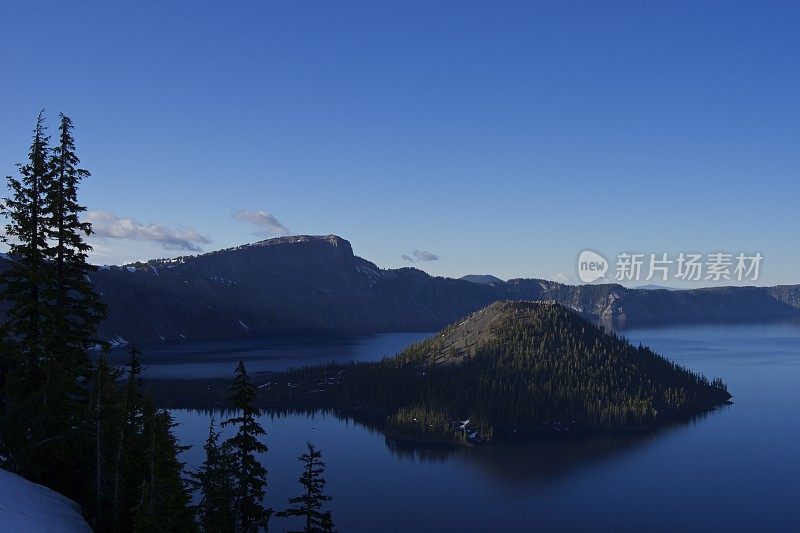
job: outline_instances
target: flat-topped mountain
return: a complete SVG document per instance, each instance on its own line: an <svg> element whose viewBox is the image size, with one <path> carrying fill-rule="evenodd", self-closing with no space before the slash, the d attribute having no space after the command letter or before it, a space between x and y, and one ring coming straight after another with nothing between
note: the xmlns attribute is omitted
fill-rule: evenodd
<svg viewBox="0 0 800 533"><path fill-rule="evenodd" d="M637 347L554 302L496 302L390 359L379 362L302 369L270 383L265 400L283 405L327 406L385 413L388 428L401 434L443 437L454 434L453 422L459 420L478 435L489 435L494 431L528 431L559 428L647 427L657 422L709 410L731 399L722 381L705 378L675 364L645 347Z"/></svg>
<svg viewBox="0 0 800 533"><path fill-rule="evenodd" d="M483 276L471 280L434 277L414 268L384 269L355 255L349 242L335 235L282 237L200 255L138 263L120 267L103 267L90 278L111 310L108 320L100 327L101 338L143 342L164 339L199 338L223 338L279 332L330 332L433 331L497 300L554 300L590 318L607 321L648 322L751 321L800 316L800 286L758 287L727 287L676 291L628 289L616 284L575 286L535 279L492 280ZM0 267L9 260L0 257Z"/></svg>
<svg viewBox="0 0 800 533"><path fill-rule="evenodd" d="M127 340L147 340L187 338L230 337L259 333L296 331L323 332L425 331L455 319L496 299L493 288L446 278L434 278L415 268L387 270L354 255L349 242L336 235L285 237L206 254L172 260L159 260L122 267L104 267L91 278L110 309L110 316L100 330L106 338L122 337Z"/></svg>

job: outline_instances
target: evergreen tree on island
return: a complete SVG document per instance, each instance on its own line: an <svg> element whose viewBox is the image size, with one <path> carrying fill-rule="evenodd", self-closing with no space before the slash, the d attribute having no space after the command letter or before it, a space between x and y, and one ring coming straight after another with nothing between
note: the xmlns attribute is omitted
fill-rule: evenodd
<svg viewBox="0 0 800 533"><path fill-rule="evenodd" d="M304 533L327 533L335 531L330 511L322 512L322 504L333 499L324 493L324 486L326 482L323 476L325 464L321 459L321 453L311 443L307 443L308 452L298 458L303 464L303 472L298 481L304 487L305 491L302 495L289 499L290 506L287 510L279 512L277 516L286 517L290 516L305 517Z"/></svg>
<svg viewBox="0 0 800 533"><path fill-rule="evenodd" d="M273 511L264 507L265 492L267 471L259 461L255 454L267 452L267 447L258 439L266 433L257 420L262 412L254 404L256 389L250 380L243 362L239 361L231 387L230 399L236 414L222 423L223 427L231 425L237 428L237 433L225 442L225 446L231 455L234 475L234 498L235 532L246 532L266 530Z"/></svg>

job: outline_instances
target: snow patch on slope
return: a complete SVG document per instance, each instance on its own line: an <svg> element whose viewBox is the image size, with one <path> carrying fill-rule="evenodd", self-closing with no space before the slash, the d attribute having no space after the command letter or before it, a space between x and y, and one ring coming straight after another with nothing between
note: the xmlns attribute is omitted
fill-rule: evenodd
<svg viewBox="0 0 800 533"><path fill-rule="evenodd" d="M109 341L109 345L110 344L112 348L114 348L127 345L128 341L122 337L118 335L113 339Z"/></svg>
<svg viewBox="0 0 800 533"><path fill-rule="evenodd" d="M43 486L29 482L23 478L0 468L0 530L12 532L45 532L58 533L91 532L90 528L80 514L80 508L76 503L62 495Z"/></svg>

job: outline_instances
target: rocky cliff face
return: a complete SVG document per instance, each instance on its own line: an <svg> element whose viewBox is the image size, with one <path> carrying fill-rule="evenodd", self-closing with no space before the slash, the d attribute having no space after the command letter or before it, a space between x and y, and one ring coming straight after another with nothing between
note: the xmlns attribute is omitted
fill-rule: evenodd
<svg viewBox="0 0 800 533"><path fill-rule="evenodd" d="M771 292L776 288L744 287L725 287L675 291L661 290L628 289L616 284L572 286L551 282L538 282L542 290L536 299L552 299L591 318L608 321L651 322L655 323L672 322L745 321L772 319L798 315L799 304L796 293L794 303L788 295L784 301ZM530 280L513 280L521 287L530 286Z"/></svg>
<svg viewBox="0 0 800 533"><path fill-rule="evenodd" d="M414 268L387 270L354 255L349 241L330 235L285 237L177 260L156 260L127 267L104 267L90 277L110 309L109 320L100 328L102 338L142 341L188 338L221 338L273 332L334 332L433 331L497 300L554 300L592 319L637 322L753 321L800 315L800 285L768 288L730 287L679 291L627 289L617 284L573 286L537 279L521 279L483 283L431 276Z"/></svg>

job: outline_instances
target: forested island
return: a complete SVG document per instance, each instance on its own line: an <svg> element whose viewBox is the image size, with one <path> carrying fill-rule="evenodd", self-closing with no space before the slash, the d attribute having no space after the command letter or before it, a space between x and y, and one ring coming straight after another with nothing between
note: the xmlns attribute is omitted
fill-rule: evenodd
<svg viewBox="0 0 800 533"><path fill-rule="evenodd" d="M636 346L554 302L508 302L496 302L393 357L374 363L352 363L303 368L261 378L258 403L265 408L331 408L380 421L387 434L400 438L475 443L505 435L590 430L644 429L657 426L661 422L690 416L728 402L731 396L722 380L710 380L673 363L644 346ZM204 403L214 402L215 391L224 384L184 383L183 388L161 387L161 399L169 403L188 388L202 394Z"/></svg>

